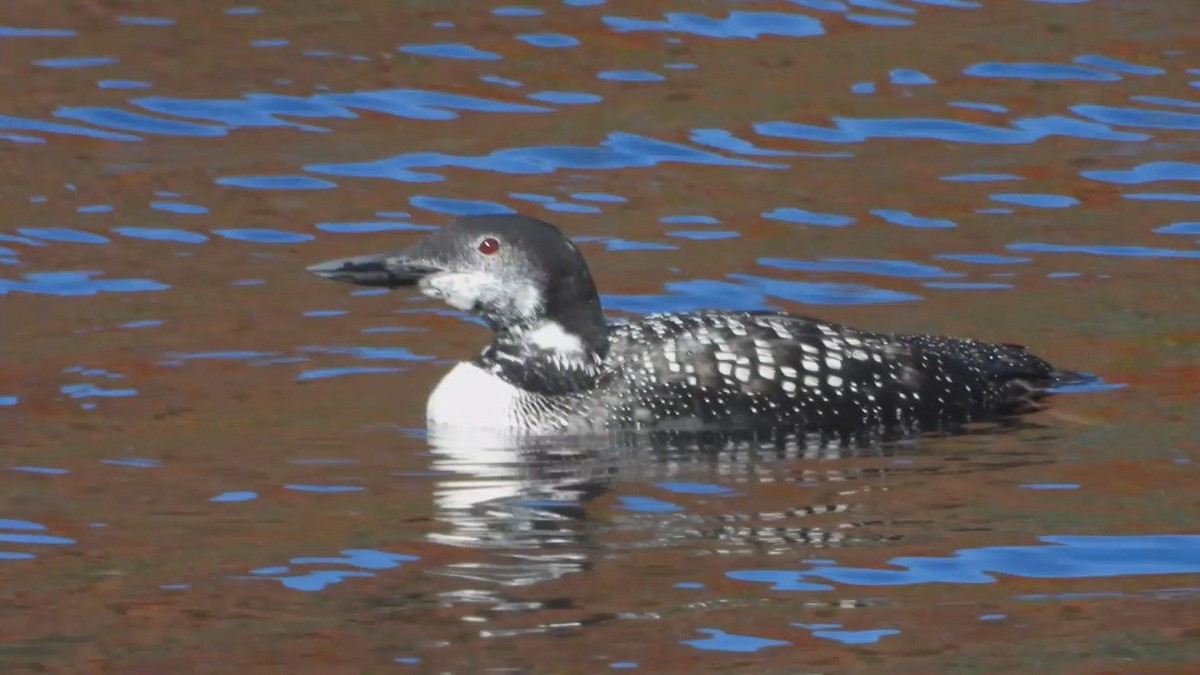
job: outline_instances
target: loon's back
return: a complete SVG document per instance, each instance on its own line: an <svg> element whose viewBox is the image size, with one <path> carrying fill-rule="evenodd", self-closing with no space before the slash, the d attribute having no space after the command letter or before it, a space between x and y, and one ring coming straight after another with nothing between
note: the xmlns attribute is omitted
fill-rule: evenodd
<svg viewBox="0 0 1200 675"><path fill-rule="evenodd" d="M881 429L899 432L921 430L1027 411L1056 380L1056 371L1047 363L1018 346L936 336L879 334L789 314L756 312L705 312L684 314L657 314L609 327L610 351L604 363L607 380L593 398L604 403L589 412L590 417L605 416L608 427L696 428L785 426L810 431L851 431Z"/></svg>

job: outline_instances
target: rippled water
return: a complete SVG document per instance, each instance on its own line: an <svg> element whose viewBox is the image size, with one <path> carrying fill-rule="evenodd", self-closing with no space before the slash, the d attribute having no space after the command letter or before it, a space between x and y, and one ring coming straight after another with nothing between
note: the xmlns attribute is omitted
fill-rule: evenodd
<svg viewBox="0 0 1200 675"><path fill-rule="evenodd" d="M0 521L0 572L8 581L0 653L3 670L285 672L593 672L605 670L783 672L1190 672L1200 631L1200 533L1195 525L1200 227L1200 78L1189 2L874 0L684 3L572 0L514 4L358 2L354 3L18 3L0 13L5 100L0 106L0 443L6 467ZM1059 365L1100 374L1103 384L1064 392L1051 408L1014 426L864 449L726 438L556 442L519 448L424 436L423 400L450 363L476 353L488 336L475 319L417 296L327 284L303 272L314 261L399 247L458 213L522 212L560 224L587 254L612 315L707 308L786 309L877 330L938 332L1025 344Z"/></svg>

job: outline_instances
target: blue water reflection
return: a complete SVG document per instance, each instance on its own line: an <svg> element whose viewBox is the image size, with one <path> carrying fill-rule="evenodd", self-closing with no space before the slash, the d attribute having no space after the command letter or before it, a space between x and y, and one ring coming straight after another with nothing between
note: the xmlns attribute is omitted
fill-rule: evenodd
<svg viewBox="0 0 1200 675"><path fill-rule="evenodd" d="M940 180L951 182L987 182L1010 181L1018 181L1025 180L1021 176L1013 174L1003 173L966 173L962 174L958 174L942 176Z"/></svg>
<svg viewBox="0 0 1200 675"><path fill-rule="evenodd" d="M216 229L213 233L228 239L232 240L266 244L290 244L306 242L314 239L313 235L262 228L234 228L232 229Z"/></svg>
<svg viewBox="0 0 1200 675"><path fill-rule="evenodd" d="M258 493L251 491L228 491L214 496L208 501L219 503L231 503L252 501L258 498Z"/></svg>
<svg viewBox="0 0 1200 675"><path fill-rule="evenodd" d="M467 44L457 43L444 43L440 44L405 45L399 48L400 52L409 54L463 60L483 60L487 61L500 60L504 58L499 54L479 49Z"/></svg>
<svg viewBox="0 0 1200 675"><path fill-rule="evenodd" d="M1189 222L1179 222L1154 229L1154 232L1164 234L1195 235L1200 236L1200 221L1193 221Z"/></svg>
<svg viewBox="0 0 1200 675"><path fill-rule="evenodd" d="M209 238L202 234L183 230L168 228L128 227L115 227L113 232L129 238L192 244L205 242Z"/></svg>
<svg viewBox="0 0 1200 675"><path fill-rule="evenodd" d="M133 131L150 134L190 137L214 137L225 136L228 132L227 128L218 126L180 121L112 108L96 107L61 107L54 112L55 117L85 122L98 126L127 131Z"/></svg>
<svg viewBox="0 0 1200 675"><path fill-rule="evenodd" d="M727 276L730 281L703 279L666 283L663 287L664 293L657 295L604 295L603 302L605 307L613 310L643 313L667 311L680 312L708 309L755 310L780 309L767 299L776 298L805 304L826 305L854 305L919 301L920 295L860 284L782 280L746 274L732 274Z"/></svg>
<svg viewBox="0 0 1200 675"><path fill-rule="evenodd" d="M649 167L666 162L754 168L784 168L783 165L757 162L724 156L679 143L675 143L623 132L613 132L597 146L539 146L498 150L482 156L453 155L439 152L410 153L376 161L333 164L311 164L304 168L310 172L327 175L384 178L408 182L437 182L445 179L441 174L414 169L463 168L506 174L531 175L554 173L566 169L609 170L622 168Z"/></svg>
<svg viewBox="0 0 1200 675"><path fill-rule="evenodd" d="M528 99L540 102L557 104L562 105L580 105L597 103L603 100L601 96L580 92L539 91L531 93L527 96Z"/></svg>
<svg viewBox="0 0 1200 675"><path fill-rule="evenodd" d="M120 279L96 278L99 273L90 271L62 271L60 272L37 272L24 275L24 280L16 280L0 279L0 296L12 292L20 292L34 294L68 296L87 296L102 293L131 293L166 290L171 287L166 284L148 279L134 278Z"/></svg>
<svg viewBox="0 0 1200 675"><path fill-rule="evenodd" d="M1101 68L1132 75L1158 75L1165 74L1165 70L1161 68L1131 63L1110 57L1092 54L1079 56L1074 59L1075 63Z"/></svg>
<svg viewBox="0 0 1200 675"><path fill-rule="evenodd" d="M39 66L47 68L61 69L87 68L115 64L119 59L112 57L65 57L63 58L41 59L33 61L33 64Z"/></svg>
<svg viewBox="0 0 1200 675"><path fill-rule="evenodd" d="M216 184L224 186L258 190L320 190L336 188L337 184L330 181L307 176L231 176L215 179Z"/></svg>
<svg viewBox="0 0 1200 675"><path fill-rule="evenodd" d="M202 206L180 202L156 201L152 201L150 205L152 209L178 214L191 215L195 215L208 213L208 209Z"/></svg>
<svg viewBox="0 0 1200 675"><path fill-rule="evenodd" d="M105 131L88 127L36 120L4 115L0 115L0 129L11 129L31 131L39 131L52 134L81 136L114 141L140 141L140 137L132 135ZM35 137L34 140L40 140Z"/></svg>
<svg viewBox="0 0 1200 675"><path fill-rule="evenodd" d="M19 548L23 549L27 546L66 545L76 544L75 540L64 537L46 534L48 528L41 523L24 520L8 518L0 518L0 546L7 548ZM0 561L9 560L29 560L37 557L36 553L25 550L0 550Z"/></svg>
<svg viewBox="0 0 1200 675"><path fill-rule="evenodd" d="M72 37L77 35L77 31L66 29L34 28L24 27L0 26L0 38L18 38L41 37Z"/></svg>
<svg viewBox="0 0 1200 675"><path fill-rule="evenodd" d="M702 639L685 640L680 643L702 650L739 653L754 653L770 647L778 647L790 645L789 641L771 639L728 633L719 629L709 628L700 628L696 631L710 636Z"/></svg>
<svg viewBox="0 0 1200 675"><path fill-rule="evenodd" d="M1071 80L1116 81L1122 79L1118 75L1081 66L1049 63L1014 63L990 62L972 65L964 69L964 74L977 77L1033 79L1044 80Z"/></svg>
<svg viewBox="0 0 1200 675"><path fill-rule="evenodd" d="M597 74L597 78L603 80L626 82L655 82L664 81L666 78L660 74L644 70L613 70L611 71L602 71Z"/></svg>
<svg viewBox="0 0 1200 675"><path fill-rule="evenodd" d="M534 7L514 6L508 7L500 7L492 9L491 13L496 16L519 17L526 17L539 16L544 14L543 10Z"/></svg>
<svg viewBox="0 0 1200 675"><path fill-rule="evenodd" d="M908 227L932 229L948 229L958 227L952 220L923 217L917 216L907 211L888 209L872 209L870 213L892 224Z"/></svg>
<svg viewBox="0 0 1200 675"><path fill-rule="evenodd" d="M643 513L668 513L681 511L683 508L676 504L650 497L631 495L623 495L619 497L620 508Z"/></svg>
<svg viewBox="0 0 1200 675"><path fill-rule="evenodd" d="M997 193L989 196L989 200L1000 202L1040 208L1066 208L1080 204L1078 199L1064 195L1017 193Z"/></svg>
<svg viewBox="0 0 1200 675"><path fill-rule="evenodd" d="M1083 177L1105 182L1123 184L1141 184L1158 181L1200 181L1200 164L1185 162L1149 162L1127 170L1091 170L1080 172Z"/></svg>
<svg viewBox="0 0 1200 675"><path fill-rule="evenodd" d="M365 489L362 486L352 485L330 485L326 484L322 485L310 484L285 484L283 487L288 490L300 492L327 494L340 494L361 492Z"/></svg>
<svg viewBox="0 0 1200 675"><path fill-rule="evenodd" d="M1078 253L1102 256L1123 257L1154 258L1175 258L1200 259L1200 249L1172 249L1138 246L1104 245L1067 245L1033 242L1010 243L1006 248L1015 251L1053 253Z"/></svg>
<svg viewBox="0 0 1200 675"><path fill-rule="evenodd" d="M1200 202L1200 193L1126 193L1121 196L1125 199L1145 201L1165 201L1188 202Z"/></svg>
<svg viewBox="0 0 1200 675"><path fill-rule="evenodd" d="M151 26L170 26L175 24L175 20L170 18L164 17L134 16L119 16L117 19L118 23L128 25Z"/></svg>
<svg viewBox="0 0 1200 675"><path fill-rule="evenodd" d="M1087 104L1072 106L1071 111L1078 115L1098 122L1120 126L1183 130L1200 130L1200 114L1169 111Z"/></svg>
<svg viewBox="0 0 1200 675"><path fill-rule="evenodd" d="M20 466L13 466L9 467L10 470L27 473L42 475L65 475L71 472L66 468L37 466L22 465ZM16 398L14 397L6 397L9 398Z"/></svg>
<svg viewBox="0 0 1200 675"><path fill-rule="evenodd" d="M885 27L898 27L911 26L914 22L908 19L898 17L877 15L870 15L859 13L849 13L844 16L849 21L865 25Z"/></svg>
<svg viewBox="0 0 1200 675"><path fill-rule="evenodd" d="M665 14L663 20L650 20L607 16L602 20L614 30L620 32L645 31L660 31L686 33L705 37L754 39L769 35L789 37L817 36L824 33L822 22L818 19L801 14L776 12L731 11L726 18L720 19L698 14L675 12Z"/></svg>
<svg viewBox="0 0 1200 675"><path fill-rule="evenodd" d="M998 582L996 574L1040 579L1093 578L1147 575L1200 573L1200 535L1148 535L1102 536L1056 535L1039 537L1041 545L1017 546L996 546L959 550L951 557L901 557L888 560L888 564L896 569L882 569L824 566L795 570L749 570L728 572L726 576L732 579L771 584L771 589L784 591L831 590L827 582L857 586L887 586L935 583L971 584Z"/></svg>
<svg viewBox="0 0 1200 675"><path fill-rule="evenodd" d="M844 215L812 212L807 210L793 207L781 207L769 212L761 213L762 217L773 220L830 227L842 227L854 223L856 219Z"/></svg>
<svg viewBox="0 0 1200 675"><path fill-rule="evenodd" d="M848 273L914 279L949 278L962 276L939 267L909 261L854 258L824 258L814 261L773 258L761 258L757 261L764 266L785 269L832 273Z"/></svg>
<svg viewBox="0 0 1200 675"><path fill-rule="evenodd" d="M43 240L87 244L104 244L109 243L109 239L101 235L70 228L50 228L28 227L26 228L18 228L17 232L28 237L35 237Z"/></svg>
<svg viewBox="0 0 1200 675"><path fill-rule="evenodd" d="M900 631L892 629L844 630L840 624L815 624L791 623L790 625L806 629L816 638L833 640L848 645L874 644L884 637L899 634Z"/></svg>
<svg viewBox="0 0 1200 675"><path fill-rule="evenodd" d="M260 578L277 581L286 588L307 592L316 592L350 578L368 578L376 576L375 572L399 568L405 563L418 560L419 556L366 549L347 549L339 551L340 556L315 557L293 557L287 565L260 568L251 571L251 577L238 577L242 579Z"/></svg>
<svg viewBox="0 0 1200 675"><path fill-rule="evenodd" d="M986 144L1026 144L1051 136L1063 136L1118 141L1137 141L1149 138L1143 134L1115 131L1106 125L1060 116L1033 117L1014 120L1012 128L938 118L879 119L833 118L834 128L788 122L763 122L754 125L755 131L764 136L830 143L857 143L873 138L914 138L955 142Z"/></svg>
<svg viewBox="0 0 1200 675"><path fill-rule="evenodd" d="M889 71L889 80L894 84L899 85L916 86L931 85L936 84L936 80L922 72L912 69L899 68Z"/></svg>
<svg viewBox="0 0 1200 675"><path fill-rule="evenodd" d="M515 36L517 39L527 44L537 47L553 49L574 47L579 45L580 41L572 36L554 33L541 33L537 34L524 34Z"/></svg>

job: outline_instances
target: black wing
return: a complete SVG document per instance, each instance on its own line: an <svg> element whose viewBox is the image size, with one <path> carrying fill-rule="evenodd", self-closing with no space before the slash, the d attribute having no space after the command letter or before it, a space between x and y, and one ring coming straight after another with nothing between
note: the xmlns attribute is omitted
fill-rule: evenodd
<svg viewBox="0 0 1200 675"><path fill-rule="evenodd" d="M639 426L701 427L718 423L754 427L769 419L772 425L795 427L810 431L909 430L966 421L991 414L1006 414L1039 397L1052 378L1050 366L1020 347L933 336L903 336L869 333L813 319L778 313L706 313L653 315L613 327L610 361L626 380L615 402L617 419Z"/></svg>

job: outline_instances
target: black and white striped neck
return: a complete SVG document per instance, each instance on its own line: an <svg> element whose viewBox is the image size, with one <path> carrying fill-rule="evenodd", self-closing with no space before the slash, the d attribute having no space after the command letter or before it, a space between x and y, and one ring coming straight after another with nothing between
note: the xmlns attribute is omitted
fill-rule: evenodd
<svg viewBox="0 0 1200 675"><path fill-rule="evenodd" d="M608 348L607 330L601 317L600 330L582 334L569 330L557 321L546 320L531 326L506 327L497 331L494 340L477 359L478 364L514 386L530 393L546 395L560 395L588 391L602 383L604 372L603 364Z"/></svg>

